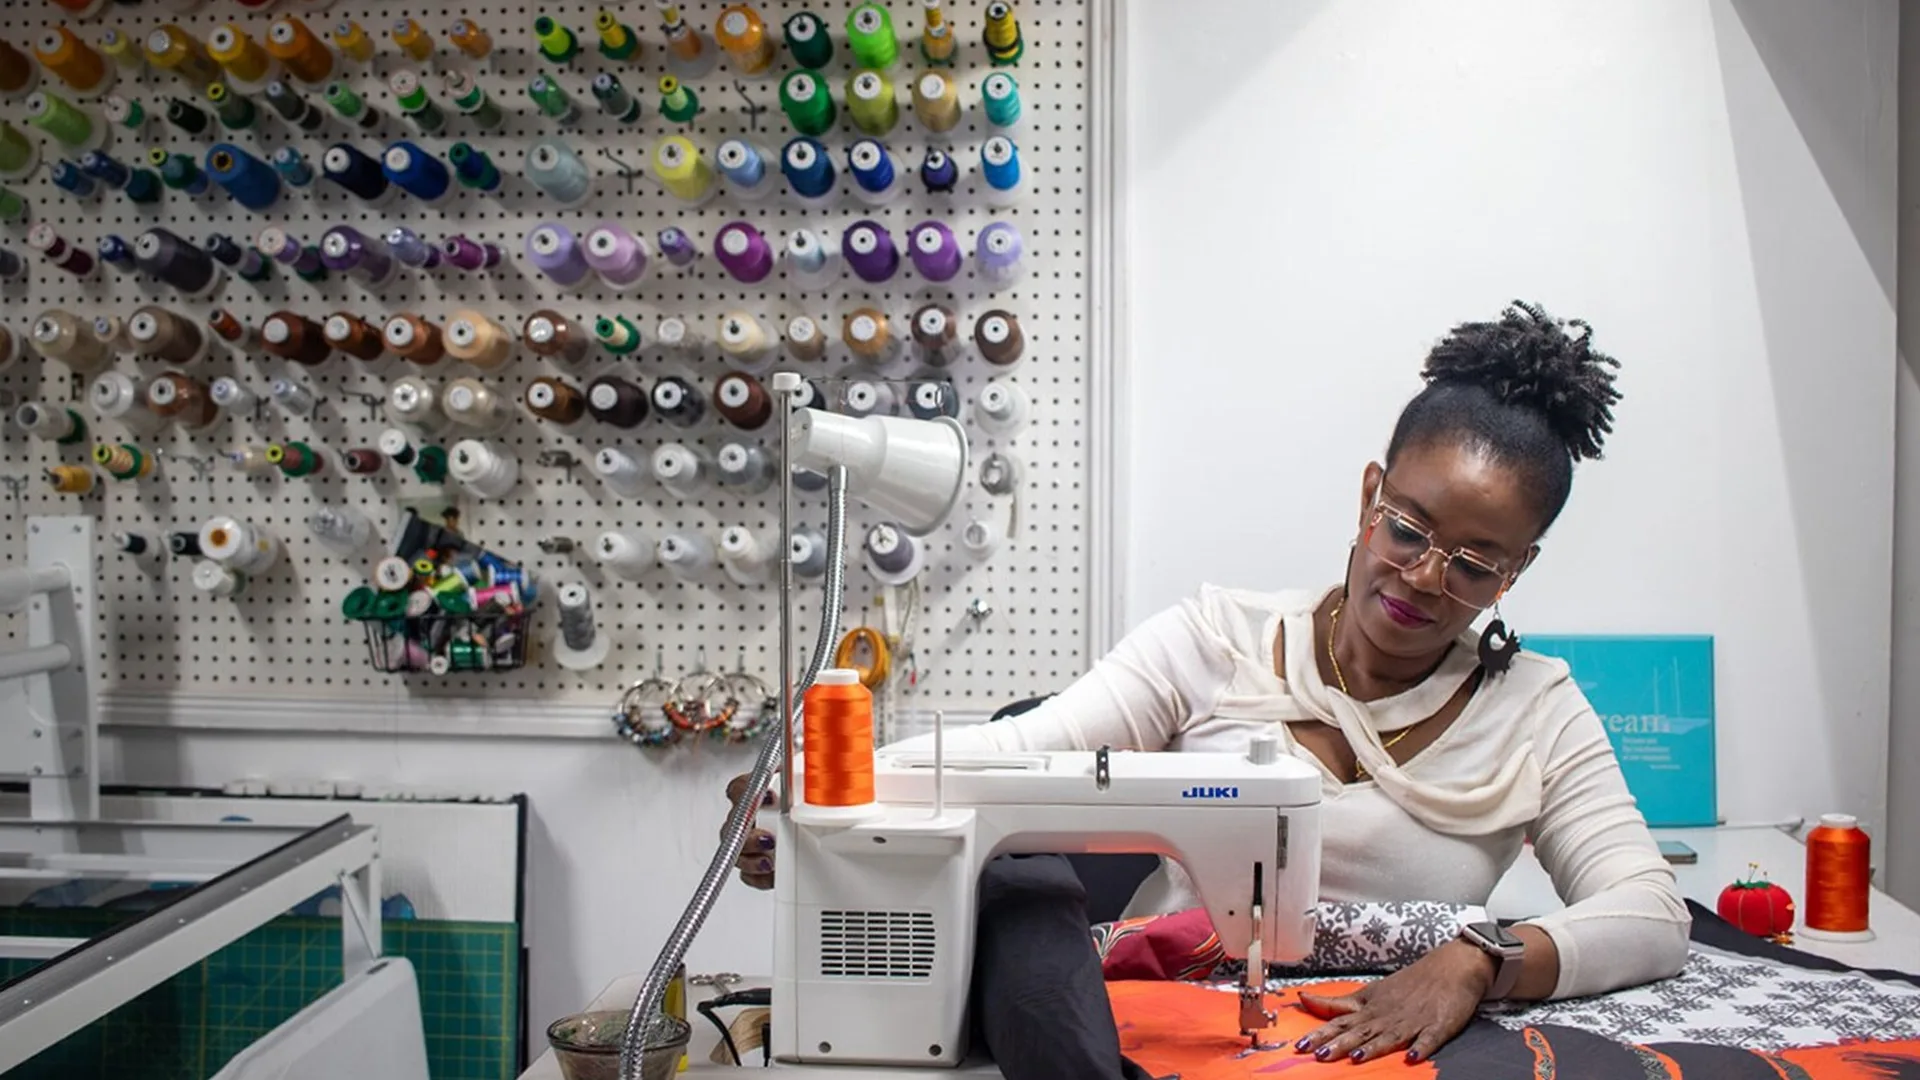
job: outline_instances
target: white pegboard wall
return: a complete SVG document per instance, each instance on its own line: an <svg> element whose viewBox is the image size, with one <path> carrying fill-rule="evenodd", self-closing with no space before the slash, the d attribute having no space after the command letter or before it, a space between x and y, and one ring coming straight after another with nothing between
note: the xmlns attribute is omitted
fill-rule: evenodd
<svg viewBox="0 0 1920 1080"><path fill-rule="evenodd" d="M526 383L561 374L579 388L599 374L620 374L648 386L667 373L691 379L705 394L731 369L710 346L692 360L663 355L651 344L661 317L684 317L710 338L721 311L744 309L781 329L792 316L808 313L835 337L824 361L775 368L841 380L859 370L837 337L842 316L866 304L900 320L928 300L947 301L960 315L965 340L976 317L1003 307L1020 319L1026 357L1010 373L971 353L939 374L953 380L972 445L968 490L952 521L930 540L915 636L921 679L900 702L984 712L1019 697L1058 689L1086 669L1089 271L1087 11L1064 0L1019 5L1026 55L1010 69L1021 97L1022 201L1006 210L989 207L977 176L980 146L992 132L980 109L980 82L993 70L981 42L983 0L945 5L959 44L953 69L965 115L955 131L931 136L915 118L907 96L919 54L920 4L894 0L902 60L890 73L901 99L901 122L884 140L904 173L917 167L930 140L948 147L962 168L958 190L931 195L914 173L897 203L873 209L852 196L845 149L861 134L848 122L843 87L854 66L844 36L848 2L755 5L778 40L779 27L793 11L812 10L834 31L834 59L826 70L840 112L834 129L822 137L840 170L839 194L824 211L802 206L784 190L756 204L725 192L698 209L687 208L644 176L628 181L605 156L605 148L643 169L654 143L668 133L689 133L710 155L724 138L747 133L775 153L793 133L778 105L778 79L795 66L784 47L766 79L739 79L726 59L691 83L704 110L690 128L659 115L658 77L669 69L653 4L627 3L613 9L644 41L639 63L610 63L595 51L594 3L492 8L337 2L305 13L323 38L334 21L356 18L376 40L379 53L370 66L336 56L337 72L388 116L366 137L335 118L312 136L291 128L261 102L255 130L194 136L158 121L167 96L197 99L184 81L148 69L115 89L156 117L138 140L117 136L109 150L134 165L151 145L203 158L213 141L233 141L264 158L281 145L295 145L317 167L323 149L336 140L371 152L404 137L439 155L466 139L493 158L505 180L493 195L460 189L440 208L404 196L377 210L322 179L253 214L218 190L196 198L169 189L160 203L139 207L115 192L74 200L48 179L59 145L26 122L18 101L0 112L42 145L43 165L27 180L7 184L30 200L33 220L89 250L107 232L128 238L161 223L198 244L215 231L249 241L269 224L316 242L328 226L347 222L374 236L398 224L435 241L455 232L499 244L507 262L487 276L403 269L377 297L340 274L318 284L279 269L258 285L229 277L220 294L190 301L142 275L104 266L80 283L33 254L15 224L2 242L29 261L26 283L7 283L6 324L22 336L36 314L60 306L84 318L158 302L197 321L226 306L256 328L272 310L316 317L344 309L378 322L415 311L443 326L452 311L477 308L516 337L515 358L494 373L451 360L423 369L391 357L374 367L340 354L309 370L261 354L223 354L177 369L208 382L225 374L262 396L279 373L304 379L324 400L312 420L287 415L227 416L201 434L170 427L159 436L126 439L161 454L158 475L135 483L102 476L104 493L77 499L51 493L39 472L55 462L77 462L98 442L128 434L100 420L65 367L30 355L0 377L15 398L69 402L88 418L89 440L77 448L32 439L4 424L6 468L31 480L18 497L0 499L0 548L12 560L23 554L22 523L29 515L87 508L115 530L163 535L229 512L277 534L287 553L233 600L198 593L189 559L144 566L111 550L100 559L105 685L121 693L389 698L400 692L608 704L632 680L652 674L657 655L669 676L740 665L771 681L777 672L775 586L740 587L717 568L697 584L657 568L629 583L602 572L586 550L610 526L644 533L698 528L717 544L721 529L743 524L772 539L778 528L778 489L744 500L707 487L699 498L678 499L650 478L640 501L608 492L586 467L545 468L534 461L543 450L567 450L584 461L602 444L628 447L641 459L661 442L678 438L710 453L739 433L711 410L691 433L651 417L630 432L587 421L563 431L526 413L519 403ZM383 536L398 517L398 500L435 491L390 466L373 477L344 474L337 455L373 443L391 423L354 395L379 395L392 378L480 377L512 403L516 418L494 442L519 457L521 481L505 500L462 499L466 531L475 541L526 562L545 585L526 669L441 679L371 670L361 629L339 613L352 587L365 583L379 551L344 562L307 534L305 515L321 503L349 503L369 514ZM959 278L939 286L918 279L904 253L900 273L882 289L848 276L827 293L792 293L783 269L754 287L730 278L710 255L714 233L735 219L753 222L778 250L791 229L840 234L853 222L872 217L902 245L912 224L934 218L951 226L967 253ZM583 288L563 290L533 268L523 236L542 221L561 221L581 236L598 220L653 238L668 223L692 234L704 256L684 273L657 259L639 290L616 294L590 276ZM584 325L600 314L623 314L641 327L649 346L628 359L593 348L586 365L566 370L517 346L520 324L533 309L553 307ZM407 64L385 31L403 12L439 42L428 87L450 121L443 133L425 136L399 116L386 88L386 75ZM231 20L261 41L277 11L214 0L187 14L111 3L96 18L69 24L90 43L108 26L139 39L157 25L174 21L200 40ZM553 584L573 576L593 584L600 631L615 641L602 668L579 674L552 663ZM585 205L559 210L520 174L526 148L537 138L558 134L596 171L594 195ZM974 518L1006 531L1010 500L979 488L978 464L993 449L1010 452L1024 465L1018 531L986 561L971 557L957 540ZM231 448L299 438L330 459L322 475L255 481L213 461L203 472L187 459L208 460ZM996 220L1012 221L1024 236L1026 276L1005 291L989 291L971 269L974 236ZM978 389L993 375L1010 375L1033 399L1033 421L1011 440L989 438L971 418ZM507 115L507 125L482 133L455 111L441 90L437 70L465 65ZM611 69L644 104L642 120L621 126L595 108L588 84L595 72ZM567 129L538 115L524 88L535 73L556 76L580 108L580 121ZM49 2L5 2L7 37L23 51L61 19ZM533 48L532 21L544 13L572 28L582 50L568 66L544 61ZM445 40L456 17L480 22L494 36L495 52L485 65L469 65ZM855 549L848 578L848 626L877 621L876 590ZM796 495L796 522L824 527L823 496ZM119 356L116 368L149 379L172 368L147 357ZM686 20L709 35L723 3L689 3ZM817 584L804 583L799 642L811 643ZM855 504L850 544L878 518ZM535 546L564 535L581 549L557 556ZM976 597L994 610L981 622L966 614ZM770 454L778 453L771 424L755 434ZM885 377L903 381L917 373L897 363Z"/></svg>

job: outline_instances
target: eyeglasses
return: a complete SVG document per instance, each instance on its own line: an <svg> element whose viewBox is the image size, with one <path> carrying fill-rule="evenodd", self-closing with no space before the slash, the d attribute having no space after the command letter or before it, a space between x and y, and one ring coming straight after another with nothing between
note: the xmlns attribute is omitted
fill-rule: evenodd
<svg viewBox="0 0 1920 1080"><path fill-rule="evenodd" d="M1377 496L1372 518L1365 532L1363 543L1373 555L1400 571L1410 571L1422 565L1436 550L1431 531ZM1492 606L1510 583L1514 574L1497 563L1463 547L1442 554L1441 592L1462 603L1480 610Z"/></svg>

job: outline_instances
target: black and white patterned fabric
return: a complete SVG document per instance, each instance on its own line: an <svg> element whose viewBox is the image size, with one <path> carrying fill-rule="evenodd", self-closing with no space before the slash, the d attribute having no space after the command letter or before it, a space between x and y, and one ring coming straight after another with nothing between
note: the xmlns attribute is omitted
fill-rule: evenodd
<svg viewBox="0 0 1920 1080"><path fill-rule="evenodd" d="M1318 920L1313 953L1295 965L1269 964L1269 973L1282 979L1310 973L1321 979L1329 975L1380 974L1401 969L1457 936L1465 925L1486 920L1486 911L1480 907L1429 902L1322 902L1317 909ZM1227 960L1217 970L1235 979L1244 972L1244 961Z"/></svg>

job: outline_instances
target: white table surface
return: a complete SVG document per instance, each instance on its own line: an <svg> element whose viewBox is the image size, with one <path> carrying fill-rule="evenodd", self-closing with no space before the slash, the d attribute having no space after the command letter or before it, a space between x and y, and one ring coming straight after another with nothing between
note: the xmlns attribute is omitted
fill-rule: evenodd
<svg viewBox="0 0 1920 1080"><path fill-rule="evenodd" d="M1747 876L1750 862L1759 864L1766 876L1786 889L1795 901L1797 911L1804 913L1805 848L1795 837L1769 826L1656 830L1658 839L1684 842L1697 853L1698 863L1673 867L1682 894L1712 910L1724 885ZM1815 941L1798 932L1805 927L1796 924L1795 948L1860 967L1920 973L1920 914L1877 889L1871 895L1869 921L1877 937L1871 942L1858 944ZM1546 874L1527 847L1501 882L1486 906L1495 917L1518 918L1540 914L1563 907ZM996 1078L1001 1074L993 1066L957 1070L791 1067L772 1070L803 1074L809 1080L904 1080ZM708 1055L719 1040L712 1026L696 1015L693 1019L690 1068L683 1077L721 1072L723 1067L709 1064ZM630 1008L644 976L636 973L616 979L587 1007L594 1010ZM549 1050L537 1059L519 1080L562 1080L558 1064ZM541 1039L551 1018L536 1018L530 1029ZM690 987L690 993L696 1001L711 995L710 988ZM749 977L740 987L767 985L770 979ZM758 1051L749 1060L757 1063Z"/></svg>

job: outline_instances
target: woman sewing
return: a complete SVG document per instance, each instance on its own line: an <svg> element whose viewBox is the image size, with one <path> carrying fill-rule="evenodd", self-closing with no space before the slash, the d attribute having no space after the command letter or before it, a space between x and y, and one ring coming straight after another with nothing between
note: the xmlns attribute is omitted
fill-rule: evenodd
<svg viewBox="0 0 1920 1080"><path fill-rule="evenodd" d="M1362 470L1354 539L1337 586L1270 594L1212 587L1143 623L1072 686L1018 717L948 733L948 750L1245 751L1252 734L1278 731L1287 750L1323 773L1323 899L1483 904L1528 839L1567 907L1514 927L1497 950L1483 941L1457 940L1348 996L1302 1000L1324 1023L1296 1046L1324 1060L1366 1061L1397 1052L1422 1061L1461 1031L1484 1000L1562 998L1603 992L1674 975L1687 958L1689 917L1593 710L1560 662L1520 651L1498 615L1499 602L1522 578L1568 498L1575 462L1598 457L1611 426L1616 361L1592 348L1590 328L1517 304L1494 322L1460 324L1426 358L1423 389L1403 410L1383 458ZM1130 915L1178 911L1199 906L1178 865L1165 863L1137 892ZM740 869L749 885L771 885L771 835L750 835Z"/></svg>

